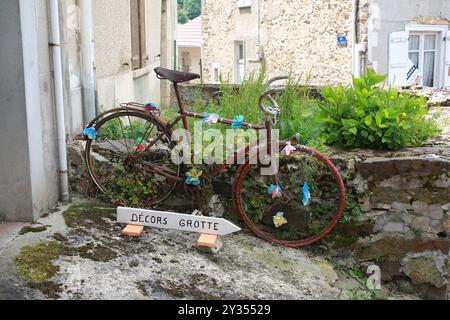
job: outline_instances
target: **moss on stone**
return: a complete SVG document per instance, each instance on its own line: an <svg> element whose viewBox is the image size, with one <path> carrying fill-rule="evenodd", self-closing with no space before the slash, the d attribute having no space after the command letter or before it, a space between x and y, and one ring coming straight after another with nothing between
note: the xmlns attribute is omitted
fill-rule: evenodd
<svg viewBox="0 0 450 320"><path fill-rule="evenodd" d="M373 234L373 222L366 222L362 223L349 224L351 223L343 224L339 224L331 234L322 241L326 244L328 244L337 249L342 248L346 248L351 249L356 242L361 238L364 238L372 234Z"/></svg>
<svg viewBox="0 0 450 320"><path fill-rule="evenodd" d="M61 298L59 294L62 290L61 285L50 281L44 281L46 282L38 283L33 283L31 282L27 284L30 288L39 290L48 298L52 299L56 299Z"/></svg>
<svg viewBox="0 0 450 320"><path fill-rule="evenodd" d="M15 259L17 271L18 273L33 283L43 283L47 281L58 272L59 268L53 264L53 260L57 259L62 254L64 250L63 246L59 243L55 241L49 241L30 246L26 246L22 248L19 254Z"/></svg>
<svg viewBox="0 0 450 320"><path fill-rule="evenodd" d="M211 281L211 278L207 279L202 279L201 285L198 282L198 278L193 275L193 279L189 284L172 281L168 280L163 282L157 281L154 285L157 289L167 293L169 295L174 298L179 299L189 298L195 300L220 300L226 298L220 295L210 292L201 287L205 286L217 289L217 282ZM214 284L216 285L214 288Z"/></svg>
<svg viewBox="0 0 450 320"><path fill-rule="evenodd" d="M90 203L85 203L73 205L66 211L63 214L66 225L70 228L78 230L84 228L95 228L104 231L110 231L113 227L110 221L114 221L116 217L116 209L109 205L102 202L88 202Z"/></svg>
<svg viewBox="0 0 450 320"><path fill-rule="evenodd" d="M48 226L36 226L38 227L30 226L26 226L22 228L19 233L20 235L24 235L28 233L38 233L46 231L48 228Z"/></svg>
<svg viewBox="0 0 450 320"><path fill-rule="evenodd" d="M158 257L154 257L151 259L159 264L162 264L163 262L164 261L160 258Z"/></svg>
<svg viewBox="0 0 450 320"><path fill-rule="evenodd" d="M51 237L55 240L59 242L64 243L68 242L68 239L64 236L59 233L56 233Z"/></svg>
<svg viewBox="0 0 450 320"><path fill-rule="evenodd" d="M80 248L76 249L76 250L80 257L87 259L88 259L99 262L107 262L117 258L117 253L109 248L101 245L96 245L92 243L89 243L84 246Z"/></svg>
<svg viewBox="0 0 450 320"><path fill-rule="evenodd" d="M266 251L259 251L254 253L255 258L262 264L267 267L271 268L277 271L277 272L281 272L285 271L288 272L292 269L291 262L292 261L287 260L281 256L276 252Z"/></svg>

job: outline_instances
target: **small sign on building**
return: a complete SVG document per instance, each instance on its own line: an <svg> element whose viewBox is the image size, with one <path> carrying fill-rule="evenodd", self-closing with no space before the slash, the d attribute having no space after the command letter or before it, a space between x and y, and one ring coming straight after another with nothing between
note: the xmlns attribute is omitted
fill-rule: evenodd
<svg viewBox="0 0 450 320"><path fill-rule="evenodd" d="M338 46L344 47L347 46L347 36L343 34L338 34L337 38Z"/></svg>

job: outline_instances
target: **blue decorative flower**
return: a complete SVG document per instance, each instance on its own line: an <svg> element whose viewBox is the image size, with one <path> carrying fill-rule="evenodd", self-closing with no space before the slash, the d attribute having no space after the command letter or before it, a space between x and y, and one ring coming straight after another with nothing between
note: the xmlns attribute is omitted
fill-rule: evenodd
<svg viewBox="0 0 450 320"><path fill-rule="evenodd" d="M302 194L303 198L302 201L305 206L309 206L311 202L311 197L310 190L309 186L307 182L305 182L303 187L302 190Z"/></svg>
<svg viewBox="0 0 450 320"><path fill-rule="evenodd" d="M97 135L96 129L92 127L90 128L85 128L84 133L84 134L87 138L91 140L96 141Z"/></svg>
<svg viewBox="0 0 450 320"><path fill-rule="evenodd" d="M282 188L280 186L276 185L271 185L267 190L267 192L273 199L278 198L282 196Z"/></svg>
<svg viewBox="0 0 450 320"><path fill-rule="evenodd" d="M232 128L235 129L241 129L243 128L243 124L245 120L244 116L240 115L233 120L232 124Z"/></svg>
<svg viewBox="0 0 450 320"><path fill-rule="evenodd" d="M204 117L201 121L201 123L211 125L211 124L215 124L219 121L220 117L218 114L212 114L204 113Z"/></svg>

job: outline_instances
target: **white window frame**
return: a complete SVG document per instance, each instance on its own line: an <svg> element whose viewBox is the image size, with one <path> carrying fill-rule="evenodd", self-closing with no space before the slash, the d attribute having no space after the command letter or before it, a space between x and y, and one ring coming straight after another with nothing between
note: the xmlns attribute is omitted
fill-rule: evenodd
<svg viewBox="0 0 450 320"><path fill-rule="evenodd" d="M220 75L221 67L220 63L218 63L214 62L213 64L212 62L212 83L215 84L219 84L220 82ZM217 79L216 76L216 69L217 71Z"/></svg>
<svg viewBox="0 0 450 320"><path fill-rule="evenodd" d="M405 31L409 31L410 35L421 34L437 34L436 56L436 60L434 76L434 87L444 87L445 72L444 68L445 48L445 42L444 40L449 29L448 25L416 25L408 25L405 27ZM421 47L420 52L423 52L423 45L421 42Z"/></svg>
<svg viewBox="0 0 450 320"><path fill-rule="evenodd" d="M252 6L252 0L237 0L237 6L239 9L242 8L248 8Z"/></svg>
<svg viewBox="0 0 450 320"><path fill-rule="evenodd" d="M245 41L241 40L237 40L235 41L234 42L234 83L239 84L243 82L241 81L245 78L246 70L246 48ZM240 59L240 46L242 43L243 51L243 59ZM241 66L243 72L242 79L240 79L241 70Z"/></svg>

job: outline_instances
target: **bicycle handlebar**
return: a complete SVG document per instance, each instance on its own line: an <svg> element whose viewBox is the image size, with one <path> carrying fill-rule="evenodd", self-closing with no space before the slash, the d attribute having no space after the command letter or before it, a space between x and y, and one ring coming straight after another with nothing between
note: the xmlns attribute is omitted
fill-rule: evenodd
<svg viewBox="0 0 450 320"><path fill-rule="evenodd" d="M286 90L283 88L278 88L276 89L271 89L267 91L260 97L259 104L264 113L274 116L277 116L280 108L275 100L272 96L272 94L284 92ZM274 107L269 107L264 104L264 99L269 99L271 103Z"/></svg>
<svg viewBox="0 0 450 320"><path fill-rule="evenodd" d="M282 88L278 88L270 89L270 85L277 81L290 79L289 78L288 76L278 76L280 77L275 77L269 80L267 83L266 87L267 89L261 97L260 96L259 105L260 107L265 114L271 115L276 117L279 113L279 109L280 109L277 103L273 97L272 98L272 94L279 93L283 92L286 89ZM264 100L265 100L268 99L273 106L274 107L269 107L264 104Z"/></svg>
<svg viewBox="0 0 450 320"><path fill-rule="evenodd" d="M266 88L269 89L272 83L277 82L275 81L287 80L290 78L287 76L279 76L277 77L276 77L269 79L266 85Z"/></svg>

